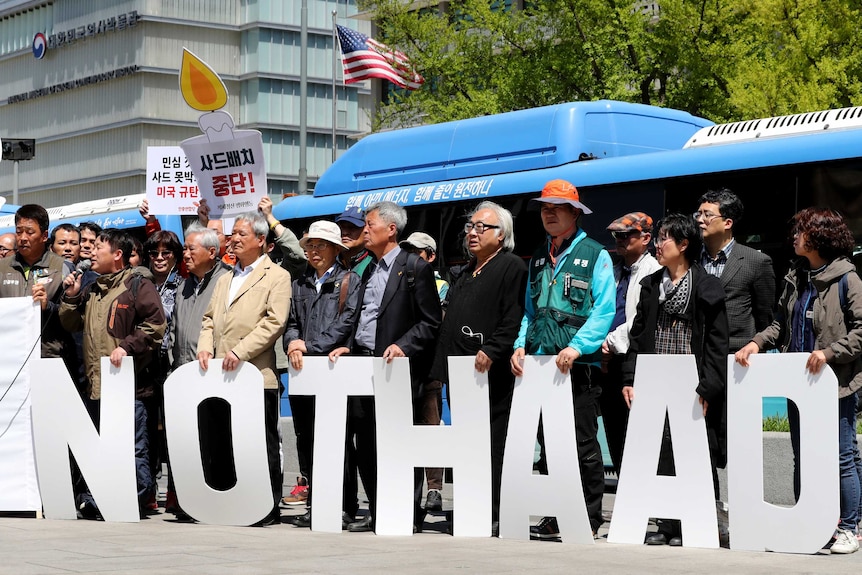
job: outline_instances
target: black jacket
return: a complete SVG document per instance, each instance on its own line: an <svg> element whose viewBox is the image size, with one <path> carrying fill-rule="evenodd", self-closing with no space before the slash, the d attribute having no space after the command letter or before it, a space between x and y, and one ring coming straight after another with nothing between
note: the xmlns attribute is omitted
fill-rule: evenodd
<svg viewBox="0 0 862 575"><path fill-rule="evenodd" d="M705 271L699 264L694 264L691 269L692 274L690 306L688 312L692 319L692 331L691 350L696 359L699 380L696 392L708 402L706 420L709 433L711 449L721 448L715 452L717 466L722 467L726 460L726 417L727 361L729 350L729 332L724 291L719 280ZM641 281L641 296L636 317L630 333L630 347L623 364L623 385L633 385L638 353L655 354L655 337L659 307L659 288L665 268L661 269Z"/></svg>
<svg viewBox="0 0 862 575"><path fill-rule="evenodd" d="M303 275L293 281L290 311L283 341L285 351L293 340L301 339L305 342L308 354L326 354L341 346L351 347L360 304L361 281L357 274L342 267L340 263L336 263L334 271L324 282L319 293L315 289L316 271L310 266ZM343 309L338 313L343 283L346 279L348 288L345 295Z"/></svg>

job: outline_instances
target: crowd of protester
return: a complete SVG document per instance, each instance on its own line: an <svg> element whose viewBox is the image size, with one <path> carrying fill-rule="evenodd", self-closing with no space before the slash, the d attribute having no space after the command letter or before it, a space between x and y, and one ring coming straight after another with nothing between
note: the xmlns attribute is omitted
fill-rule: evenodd
<svg viewBox="0 0 862 575"><path fill-rule="evenodd" d="M447 271L446 280L434 269L438 243L427 233L415 232L402 241L408 215L398 204L383 202L312 223L301 239L273 216L271 200L262 199L257 211L237 216L228 235L221 220L210 219L205 201L182 239L160 228L144 201L140 211L148 223L143 243L122 230L60 224L49 233L48 213L39 205L23 205L15 215L16 233L0 235L0 298L29 295L42 306L42 356L63 358L97 427L99 422L100 358L107 355L116 367L129 355L136 361L135 456L141 514L158 511L155 479L166 463L168 486L165 511L189 521L173 486L163 434L163 384L172 369L196 360L204 371L215 357L228 372L248 360L263 373L266 441L273 505L262 526L281 522L281 505L306 505L307 511L290 519L298 527L312 526L314 398L290 395L300 474L292 491L283 497L279 403L286 366L301 370L305 356L409 357L415 425L439 425L450 356L474 356L476 371L488 374L491 436L492 534L498 535L501 475L515 378L524 375L526 355L552 355L559 371L571 380L579 466L587 515L595 536L605 519L602 514L605 473L598 437L599 415L603 418L613 468L621 473L629 409L636 400L634 378L639 354L693 354L699 379L696 391L705 417L721 543L728 544L727 507L720 499L717 469L727 464L726 357L731 353L745 367L753 354L770 349L808 353L807 370L817 374L829 363L839 380L840 518L830 547L833 553L856 552L862 493L862 466L855 436L856 394L862 383L862 284L850 259L855 242L843 216L831 209L807 208L794 216L790 231L797 259L781 283L778 300L771 258L736 241L733 227L743 218L743 203L728 189L706 192L692 214L669 213L657 222L643 211L621 215L606 226L615 244L614 257L582 228L580 219L592 213L572 183L553 179L529 205L538 209L546 237L528 262L515 255L513 214L490 200L480 203L466 215L463 245L467 263ZM376 427L374 397L350 397L346 423L342 527L349 531L374 531L376 512ZM230 449L229 406L207 401L200 409L201 453L207 484L227 490L237 481ZM442 510L443 469L417 469L414 478L414 531L421 531L426 512ZM647 545L683 545L680 520L655 517L656 531L645 535ZM99 518L99 509L77 467L73 467L76 502L82 518ZM672 429L666 420L658 467L659 475L673 475ZM791 440L795 461L794 492L799 497L799 416L789 403ZM558 539L556 517L545 517L530 529L534 539ZM542 422L537 433L538 473L547 473ZM358 483L362 480L369 510L359 514Z"/></svg>

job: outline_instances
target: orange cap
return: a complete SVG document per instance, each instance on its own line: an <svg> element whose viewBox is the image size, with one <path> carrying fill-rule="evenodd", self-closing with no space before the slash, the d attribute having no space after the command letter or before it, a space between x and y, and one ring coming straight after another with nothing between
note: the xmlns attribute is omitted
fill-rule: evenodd
<svg viewBox="0 0 862 575"><path fill-rule="evenodd" d="M574 185L567 181L560 179L556 179L546 183L542 190L540 197L531 199L532 201L555 204L560 204L567 203L581 210L585 214L590 214L593 212L587 206L580 202L578 191Z"/></svg>

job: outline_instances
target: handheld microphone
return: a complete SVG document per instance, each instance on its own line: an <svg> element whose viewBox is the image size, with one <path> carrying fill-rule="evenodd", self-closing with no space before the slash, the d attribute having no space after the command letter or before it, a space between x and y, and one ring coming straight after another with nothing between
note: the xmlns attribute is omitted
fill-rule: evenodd
<svg viewBox="0 0 862 575"><path fill-rule="evenodd" d="M73 275L76 279L83 274L91 269L92 265L91 260L87 259L83 259L78 262L74 271Z"/></svg>

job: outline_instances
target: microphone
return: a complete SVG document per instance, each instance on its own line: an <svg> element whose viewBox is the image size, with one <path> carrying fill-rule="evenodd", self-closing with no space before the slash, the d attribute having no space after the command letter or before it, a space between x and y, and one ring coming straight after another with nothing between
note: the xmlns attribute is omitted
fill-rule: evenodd
<svg viewBox="0 0 862 575"><path fill-rule="evenodd" d="M82 259L84 260L79 261L73 273L74 278L76 279L83 274L91 269L92 265L91 260L87 259Z"/></svg>

